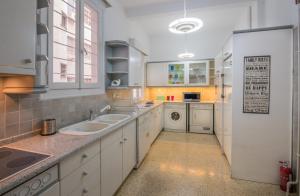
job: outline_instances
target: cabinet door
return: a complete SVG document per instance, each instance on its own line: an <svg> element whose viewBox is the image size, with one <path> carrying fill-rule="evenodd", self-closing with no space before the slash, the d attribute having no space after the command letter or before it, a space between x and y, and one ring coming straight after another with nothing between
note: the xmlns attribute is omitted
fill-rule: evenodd
<svg viewBox="0 0 300 196"><path fill-rule="evenodd" d="M180 63L176 62L172 63L168 63L168 86L184 86L186 83L186 66L184 62Z"/></svg>
<svg viewBox="0 0 300 196"><path fill-rule="evenodd" d="M144 158L149 150L150 146L150 135L148 123L147 124L148 120L147 116L146 114L140 117L139 118L139 123L138 128L139 134L138 132L139 137L138 144L138 162L141 163Z"/></svg>
<svg viewBox="0 0 300 196"><path fill-rule="evenodd" d="M117 140L113 140L113 142L107 147L101 151L101 196L112 196L119 187L121 184L123 180L122 173L122 147L123 143L122 138L121 138ZM111 135L109 135L105 137L104 136L103 140L110 140ZM122 129L118 130L116 131L122 131Z"/></svg>
<svg viewBox="0 0 300 196"><path fill-rule="evenodd" d="M1 59L0 66L0 73L22 74L29 75L35 75L35 61L36 33L36 18L37 0L28 0L24 1L16 0L1 0L0 3L0 59Z"/></svg>
<svg viewBox="0 0 300 196"><path fill-rule="evenodd" d="M144 63L143 54L139 51L136 49L132 47L130 47L129 54L130 54L129 61L129 86L142 86L143 84L144 65Z"/></svg>
<svg viewBox="0 0 300 196"><path fill-rule="evenodd" d="M129 174L136 164L137 163L136 144L136 121L134 121L124 126L123 129L123 137L124 141L123 146L123 179L125 179Z"/></svg>
<svg viewBox="0 0 300 196"><path fill-rule="evenodd" d="M192 86L205 85L209 85L209 61L201 61L197 62L190 62L188 65L188 85Z"/></svg>
<svg viewBox="0 0 300 196"><path fill-rule="evenodd" d="M160 119L160 130L161 132L163 128L164 130L164 107L162 104L159 109L159 111L160 117L159 115Z"/></svg>
<svg viewBox="0 0 300 196"><path fill-rule="evenodd" d="M167 70L168 64L162 63L148 63L147 66L147 86L167 86L168 84L168 74Z"/></svg>
<svg viewBox="0 0 300 196"><path fill-rule="evenodd" d="M213 119L213 112L212 110L202 109L195 108L191 108L190 124L193 126L200 126L205 128L206 127L212 129Z"/></svg>
<svg viewBox="0 0 300 196"><path fill-rule="evenodd" d="M53 185L43 192L38 195L40 196L58 196L60 195L59 188L59 182L57 182L57 183Z"/></svg>

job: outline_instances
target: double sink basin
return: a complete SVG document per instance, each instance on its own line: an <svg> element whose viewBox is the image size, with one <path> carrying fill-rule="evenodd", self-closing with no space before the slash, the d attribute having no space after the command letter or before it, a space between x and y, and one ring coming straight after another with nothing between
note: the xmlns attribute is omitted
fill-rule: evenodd
<svg viewBox="0 0 300 196"><path fill-rule="evenodd" d="M85 121L66 127L59 130L60 133L74 135L85 135L96 134L108 129L113 126L124 121L129 119L131 116L127 114L106 114L98 117L93 120L89 121Z"/></svg>

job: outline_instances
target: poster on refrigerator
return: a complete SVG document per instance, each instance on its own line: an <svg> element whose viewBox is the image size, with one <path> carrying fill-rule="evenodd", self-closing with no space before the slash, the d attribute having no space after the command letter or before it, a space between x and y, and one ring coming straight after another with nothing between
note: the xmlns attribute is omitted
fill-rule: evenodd
<svg viewBox="0 0 300 196"><path fill-rule="evenodd" d="M271 56L248 56L244 58L244 77L243 102L243 113L267 114L269 114L270 100L270 78L271 60Z"/></svg>

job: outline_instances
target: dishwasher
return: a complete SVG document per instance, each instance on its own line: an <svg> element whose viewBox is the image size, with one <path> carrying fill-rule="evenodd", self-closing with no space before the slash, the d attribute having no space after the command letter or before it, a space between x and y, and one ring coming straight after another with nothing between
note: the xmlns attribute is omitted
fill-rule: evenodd
<svg viewBox="0 0 300 196"><path fill-rule="evenodd" d="M189 116L188 120L189 132L194 133L213 134L214 131L213 128L214 121L213 123L214 116L214 104L196 103L189 103L188 112L187 112Z"/></svg>
<svg viewBox="0 0 300 196"><path fill-rule="evenodd" d="M22 184L18 186L4 195L5 196L16 196L14 195L21 196L36 196L34 195L43 196L59 196L60 194L59 190L58 173L58 168L59 167L55 166L51 168L36 176Z"/></svg>

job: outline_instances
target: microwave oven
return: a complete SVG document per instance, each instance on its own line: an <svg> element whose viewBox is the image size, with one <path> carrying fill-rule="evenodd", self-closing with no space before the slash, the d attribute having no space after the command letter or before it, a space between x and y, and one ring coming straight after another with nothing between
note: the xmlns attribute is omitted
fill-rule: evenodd
<svg viewBox="0 0 300 196"><path fill-rule="evenodd" d="M183 95L183 100L186 102L199 102L200 100L200 94L201 96L200 92L184 92Z"/></svg>

